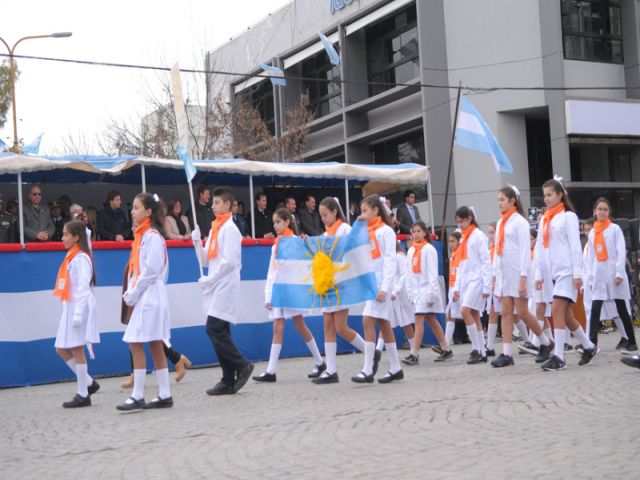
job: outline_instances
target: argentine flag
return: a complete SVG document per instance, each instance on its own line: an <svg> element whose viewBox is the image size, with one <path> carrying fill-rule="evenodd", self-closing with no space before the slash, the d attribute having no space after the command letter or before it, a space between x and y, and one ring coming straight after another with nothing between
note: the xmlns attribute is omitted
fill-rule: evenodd
<svg viewBox="0 0 640 480"><path fill-rule="evenodd" d="M277 86L284 87L287 85L286 79L284 78L284 74L283 70L277 67L264 64L260 62L257 62L257 65L263 70L265 75L269 77L273 86Z"/></svg>
<svg viewBox="0 0 640 480"><path fill-rule="evenodd" d="M507 156L501 147L485 121L467 97L465 95L461 100L456 130L455 145L472 150L491 157L497 172L513 174L513 168Z"/></svg>
<svg viewBox="0 0 640 480"><path fill-rule="evenodd" d="M329 307L356 305L375 298L377 291L376 279L371 258L371 250L367 226L365 221L356 221L348 236L332 237L324 236L308 237L304 240L294 237L280 237L276 257L278 268L273 286L271 305L279 308L302 309L317 309Z"/></svg>
<svg viewBox="0 0 640 480"><path fill-rule="evenodd" d="M44 134L43 133L36 137L31 143L27 145L22 148L22 153L25 154L32 154L37 155L39 152L41 141L42 138Z"/></svg>

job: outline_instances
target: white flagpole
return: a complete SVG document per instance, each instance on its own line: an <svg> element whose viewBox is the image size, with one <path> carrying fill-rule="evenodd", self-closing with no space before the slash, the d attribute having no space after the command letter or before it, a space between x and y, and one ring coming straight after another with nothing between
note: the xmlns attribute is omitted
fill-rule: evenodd
<svg viewBox="0 0 640 480"><path fill-rule="evenodd" d="M252 238L256 239L255 234L255 213L253 180L253 176L249 174L250 201L251 222L251 226Z"/></svg>
<svg viewBox="0 0 640 480"><path fill-rule="evenodd" d="M431 233L435 235L435 227L434 210L433 205L434 201L432 192L431 175L431 169L430 165L428 166L429 172L428 183L427 183L429 203L430 211L431 229Z"/></svg>
<svg viewBox="0 0 640 480"><path fill-rule="evenodd" d="M350 207L349 188L348 179L349 178L345 177L345 206L347 217L347 223L351 224L350 211Z"/></svg>
<svg viewBox="0 0 640 480"><path fill-rule="evenodd" d="M192 185L192 181L188 181L188 186L190 197L192 216L194 228L199 228L196 220L196 214L194 197ZM199 269L200 277L204 276L203 270L203 266L201 260L200 251L194 242L194 248Z"/></svg>
<svg viewBox="0 0 640 480"><path fill-rule="evenodd" d="M17 180L18 186L18 194L19 216L19 227L20 231L19 234L21 246L25 244L24 239L24 224L23 209L22 186L22 179L21 172L18 172L18 176Z"/></svg>
<svg viewBox="0 0 640 480"><path fill-rule="evenodd" d="M141 164L141 176L142 192L145 193L147 192L146 178L146 174L145 165L143 164Z"/></svg>

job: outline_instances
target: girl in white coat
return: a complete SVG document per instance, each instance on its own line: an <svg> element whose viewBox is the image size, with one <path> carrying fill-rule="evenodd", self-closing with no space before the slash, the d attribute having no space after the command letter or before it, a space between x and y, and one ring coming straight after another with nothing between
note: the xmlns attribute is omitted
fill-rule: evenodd
<svg viewBox="0 0 640 480"><path fill-rule="evenodd" d="M456 211L455 219L462 236L459 252L459 265L452 299L456 301L460 300L461 310L473 348L467 363L471 365L488 361L485 351L483 329L480 319L480 313L484 308L491 291L491 270L488 241L487 237L478 227L473 210L469 207L463 206Z"/></svg>
<svg viewBox="0 0 640 480"><path fill-rule="evenodd" d="M64 245L68 252L59 270L53 295L58 296L63 305L63 309L55 342L55 347L58 354L77 377L77 392L71 401L63 403L64 409L91 406L91 395L99 389L99 385L88 374L86 358L84 351L85 345L99 343L99 335L96 319L96 306L92 286L96 283L91 253L85 232L85 224L78 219L64 224L62 239Z"/></svg>
<svg viewBox="0 0 640 480"><path fill-rule="evenodd" d="M600 198L594 203L594 214L596 221L588 237L586 266L587 276L587 284L585 288L590 290L592 298L589 339L597 346L601 310L605 301L614 301L630 345L635 346L636 342L634 331L627 306L627 302L631 300L628 278L626 272L626 246L623 233L620 227L612 222L610 218L610 205L608 199ZM584 350L580 365L588 364L591 360L593 354L597 353L597 350Z"/></svg>
<svg viewBox="0 0 640 480"><path fill-rule="evenodd" d="M543 262L547 262L553 287L552 317L554 324L554 338L555 342L554 357L541 365L545 371L554 371L566 368L564 357L564 348L568 327L586 350L592 350L592 357L597 353L595 345L591 342L580 325L570 312L570 305L576 302L578 291L582 286L583 267L579 228L579 221L564 186L558 177L544 183L543 188L544 200L547 208L541 220L534 255L536 263L536 289L541 290L545 281L542 276Z"/></svg>
<svg viewBox="0 0 640 480"><path fill-rule="evenodd" d="M339 383L339 378L337 372L336 358L337 352L337 341L336 334L338 334L361 352L364 351L364 339L354 330L349 327L348 322L349 308L337 307L322 308L324 320L325 349L326 369L320 376L311 381L316 384ZM335 237L348 235L352 227L347 223L343 212L337 199L333 197L325 197L319 205L319 213L326 230L325 235Z"/></svg>
<svg viewBox="0 0 640 480"><path fill-rule="evenodd" d="M391 295L392 302L391 315L392 328L398 327L402 329L409 345L410 350L414 348L414 339L415 335L414 322L415 322L414 309L408 293L408 274L406 269L407 255L400 241L396 242L396 264L394 285ZM384 340L379 336L376 348L381 351L384 349ZM411 244L411 239L408 239L408 243Z"/></svg>
<svg viewBox="0 0 640 480"><path fill-rule="evenodd" d="M495 343L498 327L498 319L502 312L502 308L499 297L492 292L487 300L486 312L489 314L487 329L486 350L487 357L495 356ZM491 222L487 228L487 235L489 242L489 256L492 268L495 255L495 241L497 222ZM492 276L495 276L493 270L492 271Z"/></svg>
<svg viewBox="0 0 640 480"><path fill-rule="evenodd" d="M169 383L169 376L167 362L163 348L163 339L170 339L170 326L168 296L165 281L168 270L168 260L166 246L163 234L163 210L158 196L147 193L141 193L136 196L133 202L131 214L135 230L128 270L127 289L123 295L124 303L134 309L122 339L129 344L133 358L134 370L134 380L133 391L130 397L116 408L122 412L144 408L167 408L173 406ZM150 402L144 403L144 386L146 371L145 343L149 343L159 388L159 394Z"/></svg>
<svg viewBox="0 0 640 480"><path fill-rule="evenodd" d="M458 251L461 240L461 234L456 231L449 236L448 243L451 254L449 261L449 274L448 303L446 309L446 316L445 339L448 345L452 345L455 328L456 320L462 318L459 300L454 302L453 296L457 275L457 271L459 264L458 255Z"/></svg>
<svg viewBox="0 0 640 480"><path fill-rule="evenodd" d="M269 313L269 317L273 322L273 335L269 361L266 371L259 375L253 377L254 381L271 383L276 382L276 374L277 364L282 347L284 334L285 318L291 318L296 329L305 342L314 359L314 366L308 378L317 378L327 368L323 360L315 340L311 332L305 324L303 315L305 312L300 310L277 308L271 306L272 290L280 265L276 257L279 239L286 236L297 236L297 230L294 218L287 209L282 208L275 211L273 215L273 225L278 237L273 245L265 287L265 307Z"/></svg>
<svg viewBox="0 0 640 480"><path fill-rule="evenodd" d="M452 351L445 339L444 332L435 315L444 313L444 304L439 281L437 252L430 241L428 230L423 221L417 221L412 228L412 235L413 245L409 248L406 259L407 283L409 297L414 307L415 319L415 332L413 346L409 356L402 361L409 365L416 365L419 361L419 350L423 340L425 318L439 343L441 350L440 361L446 360L452 356Z"/></svg>

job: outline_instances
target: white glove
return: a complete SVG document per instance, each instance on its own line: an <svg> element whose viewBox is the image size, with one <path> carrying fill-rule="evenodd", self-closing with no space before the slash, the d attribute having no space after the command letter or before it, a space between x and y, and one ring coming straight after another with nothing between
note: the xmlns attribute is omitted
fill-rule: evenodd
<svg viewBox="0 0 640 480"><path fill-rule="evenodd" d="M130 306L134 306L137 300L136 296L135 295L130 292L132 291L127 290L123 295L123 299L126 305L132 307Z"/></svg>
<svg viewBox="0 0 640 480"><path fill-rule="evenodd" d="M72 321L72 324L75 329L80 328L82 324L82 316L78 314L74 314Z"/></svg>
<svg viewBox="0 0 640 480"><path fill-rule="evenodd" d="M191 233L191 238L194 243L199 242L201 242L201 233L198 226Z"/></svg>

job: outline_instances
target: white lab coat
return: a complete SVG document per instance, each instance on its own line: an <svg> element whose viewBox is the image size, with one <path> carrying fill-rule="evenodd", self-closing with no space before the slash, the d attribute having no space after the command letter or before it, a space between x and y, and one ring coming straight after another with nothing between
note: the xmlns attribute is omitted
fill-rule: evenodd
<svg viewBox="0 0 640 480"><path fill-rule="evenodd" d="M605 229L603 233L608 255L608 259L602 262L597 260L594 244L595 234L593 230L589 233L588 242L586 246L587 252L585 264L586 274L586 282L590 290L591 300L613 300L618 299L631 300L628 278L626 271L626 246L622 229L616 224L612 223ZM622 283L616 287L614 281L616 277L622 279Z"/></svg>
<svg viewBox="0 0 640 480"><path fill-rule="evenodd" d="M533 279L531 277L531 257L529 224L526 219L516 212L507 221L504 227L504 247L502 255L495 253L493 261L493 275L496 281L494 293L499 297L508 297L519 298L519 283L522 276L527 277L527 292L529 292ZM501 232L502 218L497 225L496 232Z"/></svg>
<svg viewBox="0 0 640 480"><path fill-rule="evenodd" d="M406 255L400 252L396 252L396 256L395 273L396 277L393 288L392 293L391 322L394 327L403 327L415 323L414 311L412 302L409 297L407 288Z"/></svg>
<svg viewBox="0 0 640 480"><path fill-rule="evenodd" d="M460 262L458 269L454 290L460 293L460 306L470 308L481 312L485 306L486 302L483 297L484 294L490 294L491 290L491 265L489 254L488 237L477 227L468 239L467 252L467 259Z"/></svg>
<svg viewBox="0 0 640 480"><path fill-rule="evenodd" d="M395 269L396 239L395 232L386 224L374 231L381 253L380 257L376 259L372 259L372 265L376 278L378 292L383 291L387 293L384 302L377 302L376 299L365 302L365 307L363 311L363 315L386 320L390 320L391 298L391 294L393 287ZM373 251L373 244L371 246Z"/></svg>
<svg viewBox="0 0 640 480"><path fill-rule="evenodd" d="M438 262L437 251L431 244L427 244L422 248L421 263L421 272L413 272L412 262L415 249L413 246L408 251L406 260L407 282L409 297L414 305L415 313L444 313L444 302L440 286L438 271Z"/></svg>

